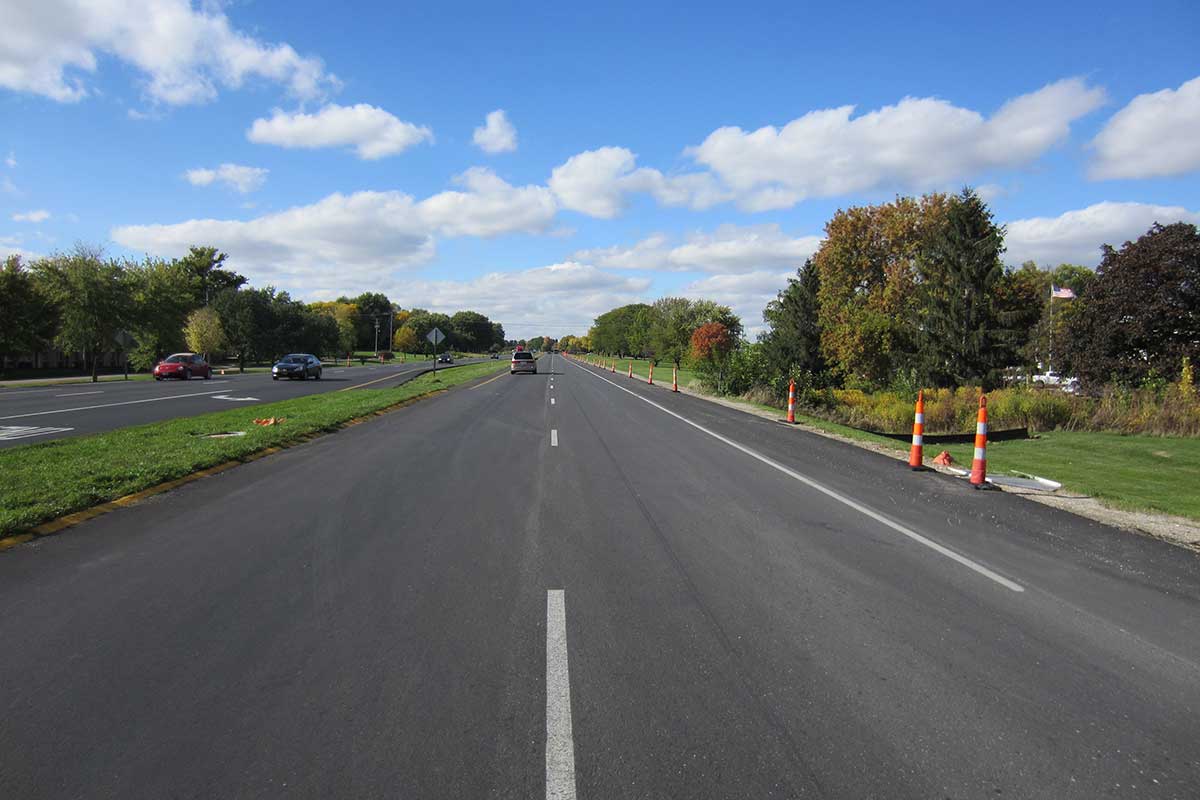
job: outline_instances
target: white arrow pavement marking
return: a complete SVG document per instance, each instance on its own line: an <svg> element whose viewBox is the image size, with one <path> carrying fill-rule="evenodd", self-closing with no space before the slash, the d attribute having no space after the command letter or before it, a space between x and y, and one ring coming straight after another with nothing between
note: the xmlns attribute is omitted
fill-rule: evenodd
<svg viewBox="0 0 1200 800"><path fill-rule="evenodd" d="M558 435L556 429L551 429L551 446L556 447L558 446Z"/></svg>
<svg viewBox="0 0 1200 800"><path fill-rule="evenodd" d="M735 441L708 429L588 369L574 365L583 371L619 389L700 431L787 475L832 499L870 518L1015 592L1024 592L1023 586L881 514L858 502Z"/></svg>
<svg viewBox="0 0 1200 800"><path fill-rule="evenodd" d="M550 401L551 405L554 405L555 403L555 398L551 398Z"/></svg>
<svg viewBox="0 0 1200 800"><path fill-rule="evenodd" d="M0 420L16 419L44 415L66 413L137 404L211 395L219 393L224 390L215 390L206 392L167 396L127 401L83 407L34 412L0 417Z"/></svg>
<svg viewBox="0 0 1200 800"><path fill-rule="evenodd" d="M258 398L250 397L233 397L223 394L218 395L214 395L212 399L226 400L231 401L258 401Z"/></svg>
<svg viewBox="0 0 1200 800"><path fill-rule="evenodd" d="M38 436L67 432L74 430L73 428L51 427L9 426L0 426L0 441L7 441Z"/></svg>
<svg viewBox="0 0 1200 800"><path fill-rule="evenodd" d="M561 588L547 591L546 699L546 800L575 800L576 794L574 758L564 592Z"/></svg>

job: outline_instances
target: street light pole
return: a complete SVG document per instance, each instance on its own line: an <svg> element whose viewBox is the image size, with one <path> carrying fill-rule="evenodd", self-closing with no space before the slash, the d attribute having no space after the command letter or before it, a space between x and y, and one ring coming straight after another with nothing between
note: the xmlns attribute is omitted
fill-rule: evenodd
<svg viewBox="0 0 1200 800"><path fill-rule="evenodd" d="M379 352L378 343L380 324L378 317L376 317L374 321L375 333L375 352L377 356Z"/></svg>

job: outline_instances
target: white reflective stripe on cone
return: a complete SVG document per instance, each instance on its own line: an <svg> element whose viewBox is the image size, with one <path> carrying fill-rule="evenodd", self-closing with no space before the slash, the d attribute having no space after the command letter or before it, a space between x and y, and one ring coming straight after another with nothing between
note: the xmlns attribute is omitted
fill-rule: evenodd
<svg viewBox="0 0 1200 800"><path fill-rule="evenodd" d="M984 460L986 457L986 452L985 448L975 448L974 453L974 460Z"/></svg>
<svg viewBox="0 0 1200 800"><path fill-rule="evenodd" d="M915 434L912 441L913 445L919 445L917 446L923 445L923 436L920 434Z"/></svg>
<svg viewBox="0 0 1200 800"><path fill-rule="evenodd" d="M987 423L977 423L977 435L986 435L988 431L987 430Z"/></svg>
<svg viewBox="0 0 1200 800"><path fill-rule="evenodd" d="M924 417L923 413L916 413L914 419L915 423L924 424Z"/></svg>

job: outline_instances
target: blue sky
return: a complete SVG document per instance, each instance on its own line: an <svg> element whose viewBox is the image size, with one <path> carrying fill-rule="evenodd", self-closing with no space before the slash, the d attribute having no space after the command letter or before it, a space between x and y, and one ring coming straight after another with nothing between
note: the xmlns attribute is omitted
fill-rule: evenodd
<svg viewBox="0 0 1200 800"><path fill-rule="evenodd" d="M904 4L576 5L436 4L428 8L283 2L194 3L178 0L82 3L6 0L10 31L0 46L0 251L37 256L83 241L103 244L112 255L179 255L190 242L216 245L258 285L274 284L308 300L381 289L398 302L449 311L471 306L500 319L517 335L581 333L595 314L617 304L676 292L733 304L753 329L764 304L819 242L823 222L840 206L887 200L895 194L980 186L1000 221L1009 224L1009 261L1095 263L1101 242L1121 243L1157 221L1200 221L1200 5L1193 2L1109 3Z"/></svg>

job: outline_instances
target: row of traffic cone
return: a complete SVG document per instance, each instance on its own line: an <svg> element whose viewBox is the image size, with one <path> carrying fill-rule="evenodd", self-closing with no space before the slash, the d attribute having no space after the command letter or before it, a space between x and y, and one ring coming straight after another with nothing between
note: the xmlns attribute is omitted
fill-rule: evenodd
<svg viewBox="0 0 1200 800"><path fill-rule="evenodd" d="M616 373L616 360L612 359L607 363L603 360L599 360L592 358L587 358L588 363L603 370L607 370L612 373ZM673 366L672 385L672 392L678 393L678 368ZM651 363L648 370L648 384L654 385L653 374L655 366ZM632 360L628 361L628 376L631 380L633 376Z"/></svg>
<svg viewBox="0 0 1200 800"><path fill-rule="evenodd" d="M981 396L979 401L972 467L970 475L970 483L978 489L987 485L987 459L986 455L988 426L986 396ZM924 406L922 390L918 395L915 409L912 442L910 450L909 466L914 470L925 469L923 461ZM948 463L948 454L942 453L934 463Z"/></svg>
<svg viewBox="0 0 1200 800"><path fill-rule="evenodd" d="M969 482L978 489L987 485L987 459L986 454L988 430L986 396L980 396L972 466ZM914 470L925 470L923 458L924 409L923 391L920 391L916 402L909 461L909 466ZM789 384L787 412L787 422L795 425L795 401L796 393L795 382L793 379ZM933 461L940 464L949 464L949 454L944 452Z"/></svg>

